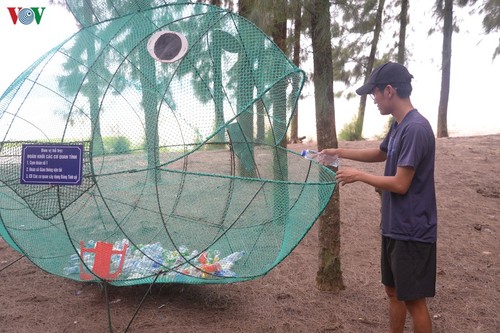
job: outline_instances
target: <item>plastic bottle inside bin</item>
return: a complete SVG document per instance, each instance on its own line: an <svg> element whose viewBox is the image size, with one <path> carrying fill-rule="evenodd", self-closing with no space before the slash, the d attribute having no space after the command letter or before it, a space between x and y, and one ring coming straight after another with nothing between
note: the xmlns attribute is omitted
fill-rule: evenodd
<svg viewBox="0 0 500 333"><path fill-rule="evenodd" d="M305 158L309 160L313 160L321 164L335 167L339 167L340 163L338 156L334 155L328 155L326 154L318 155L318 152L314 150L302 150L301 155Z"/></svg>

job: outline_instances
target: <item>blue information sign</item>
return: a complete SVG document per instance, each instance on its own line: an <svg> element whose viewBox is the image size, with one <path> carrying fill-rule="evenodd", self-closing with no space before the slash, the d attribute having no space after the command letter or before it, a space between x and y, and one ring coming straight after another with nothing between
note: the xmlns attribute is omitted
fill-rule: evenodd
<svg viewBox="0 0 500 333"><path fill-rule="evenodd" d="M22 144L21 172L20 184L63 185L81 185L82 177L83 151L83 145L65 145L63 144L57 145Z"/></svg>

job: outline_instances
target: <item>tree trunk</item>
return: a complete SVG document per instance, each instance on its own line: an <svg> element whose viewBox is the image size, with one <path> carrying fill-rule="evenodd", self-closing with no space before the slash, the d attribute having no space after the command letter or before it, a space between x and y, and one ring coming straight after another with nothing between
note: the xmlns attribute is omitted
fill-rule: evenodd
<svg viewBox="0 0 500 333"><path fill-rule="evenodd" d="M248 106L253 98L253 88L245 78L244 68L246 63L251 62L251 59L247 59L247 54L241 51L238 55L239 68L237 94L238 112L240 112L246 107L253 108L253 106ZM253 145L242 144L246 146L244 150L245 155L240 156L240 160L239 171L241 176L250 178L255 177L254 156ZM254 141L254 114L251 109L250 112L244 112L239 116L237 121L243 135L245 141L252 142ZM239 5L239 13L242 17L249 18L251 13L252 5L250 1L246 0L244 1L240 0Z"/></svg>
<svg viewBox="0 0 500 333"><path fill-rule="evenodd" d="M450 84L451 62L452 37L453 29L453 0L445 0L444 15L443 40L442 55L442 73L440 97L438 112L438 116L437 137L448 137L447 122L447 112L449 96Z"/></svg>
<svg viewBox="0 0 500 333"><path fill-rule="evenodd" d="M405 64L406 58L406 30L408 22L408 18L409 0L403 0L401 1L400 24L399 39L398 48L398 52L397 61L401 64Z"/></svg>
<svg viewBox="0 0 500 333"><path fill-rule="evenodd" d="M275 44L287 55L287 47L286 43L287 31L287 25L286 14L283 13L287 6L287 0L275 0L274 2L275 8L280 8L281 12L277 10L273 12L273 19L272 38ZM279 104L284 106L279 110L276 109L276 104L273 105L275 117L273 118L280 121L275 121L273 125L275 132L279 133L281 134L285 129L284 127L286 123L286 112L285 103L281 102ZM281 98L286 98L286 91L279 91L279 89L285 89L287 88L279 84L273 89L273 93L281 96ZM283 147L287 148L286 134L280 144Z"/></svg>
<svg viewBox="0 0 500 333"><path fill-rule="evenodd" d="M270 30L268 26L265 26L265 18L261 15L259 15L262 5L254 0L239 0L238 2L239 14L252 22L266 33ZM257 108L255 127L256 125L255 141L261 143L265 143L265 127L266 115L265 106L263 100L257 100L255 104L256 110ZM260 54L258 60L254 59L251 61L257 61L260 67L264 65L264 55ZM263 45L259 46L263 49L265 48L265 41L263 37L259 42ZM265 87L257 86L257 91L263 91Z"/></svg>
<svg viewBox="0 0 500 333"><path fill-rule="evenodd" d="M293 62L298 68L300 65L300 58L301 44L300 39L302 27L302 7L301 3L296 2L295 5L296 6L295 10L294 35L293 58ZM298 116L299 108L297 103L295 114L293 118L292 117L290 136L290 143L299 143L298 132Z"/></svg>
<svg viewBox="0 0 500 333"><path fill-rule="evenodd" d="M98 80L99 68L96 68L98 62L95 55L96 49L94 40L91 42L86 44L87 59L89 68L93 68L89 71L88 78L88 95L90 111L91 130L92 128L91 137L91 150L93 156L101 156L104 152L104 146L101 132L100 119L99 94ZM92 22L93 18L90 11L84 11L85 19L88 22Z"/></svg>
<svg viewBox="0 0 500 333"><path fill-rule="evenodd" d="M312 0L311 27L311 35L313 51L314 76L317 140L319 150L329 147L338 147L336 135L333 84L332 50L330 26L330 5L329 0ZM319 220L319 238L320 242L319 257L319 266L316 278L317 288L324 291L332 291L337 292L345 288L342 276L340 253L340 223L339 192L337 189Z"/></svg>
<svg viewBox="0 0 500 333"><path fill-rule="evenodd" d="M376 17L376 20L373 38L369 57L367 61L367 66L366 70L365 83L367 82L369 76L373 69L375 60L378 43L382 29L382 19L385 2L385 0L379 0ZM360 99L360 104L358 109L358 113L356 121L355 132L355 138L362 139L362 134L366 105L367 95L363 95Z"/></svg>
<svg viewBox="0 0 500 333"><path fill-rule="evenodd" d="M158 123L158 110L157 97L155 93L155 88L154 84L156 81L155 65L154 60L148 53L146 47L144 50L139 53L139 65L143 75L140 76L140 80L142 89L142 105L145 115L145 132L147 157L148 175L149 181L158 182L161 177L160 171L156 168L159 164L159 146Z"/></svg>
<svg viewBox="0 0 500 333"><path fill-rule="evenodd" d="M158 122L158 101L156 91L156 84L157 80L156 75L156 64L154 59L149 54L145 45L141 49L140 47L138 65L139 63L139 69L142 75L140 75L140 82L142 90L142 98L141 102L144 112L146 149L148 173L148 180L152 182L158 182L161 178L161 174L158 168L159 162L159 145ZM136 25L137 33L145 35L147 31L140 31L141 27Z"/></svg>
<svg viewBox="0 0 500 333"><path fill-rule="evenodd" d="M270 92L273 106L273 121L274 143L282 147L287 148L286 129L287 131L286 120L287 113L286 104L286 93L287 83L283 80L277 83L272 87ZM272 3L278 8L282 10L272 12L272 38L275 44L286 54L286 41L287 33L286 22L287 24L286 16L282 11L286 12L287 0L276 0ZM288 205L290 201L289 196L288 186L281 182L273 185L274 197L275 204L274 209L274 220L280 223L285 223L287 215L290 209ZM288 181L288 165L287 152L283 149L274 149L273 158L273 175L275 180ZM276 139L281 137L282 138L278 143Z"/></svg>

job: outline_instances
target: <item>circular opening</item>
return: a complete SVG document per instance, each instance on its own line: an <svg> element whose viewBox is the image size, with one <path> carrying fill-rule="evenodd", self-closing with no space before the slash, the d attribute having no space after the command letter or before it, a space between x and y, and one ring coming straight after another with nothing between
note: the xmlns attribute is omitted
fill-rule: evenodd
<svg viewBox="0 0 500 333"><path fill-rule="evenodd" d="M177 61L185 55L187 51L188 45L187 39L181 34L176 32L170 31L159 31L151 36L148 42L148 51L152 57L158 61L168 63Z"/></svg>

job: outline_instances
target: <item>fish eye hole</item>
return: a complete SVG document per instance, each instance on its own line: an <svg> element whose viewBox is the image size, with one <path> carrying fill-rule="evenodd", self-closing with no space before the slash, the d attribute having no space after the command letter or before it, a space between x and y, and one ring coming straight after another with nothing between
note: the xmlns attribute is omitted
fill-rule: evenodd
<svg viewBox="0 0 500 333"><path fill-rule="evenodd" d="M159 31L152 35L149 40L147 46L149 54L156 60L161 62L168 63L174 62L182 58L186 53L188 48L188 44L187 40L184 35L176 32L170 31Z"/></svg>

